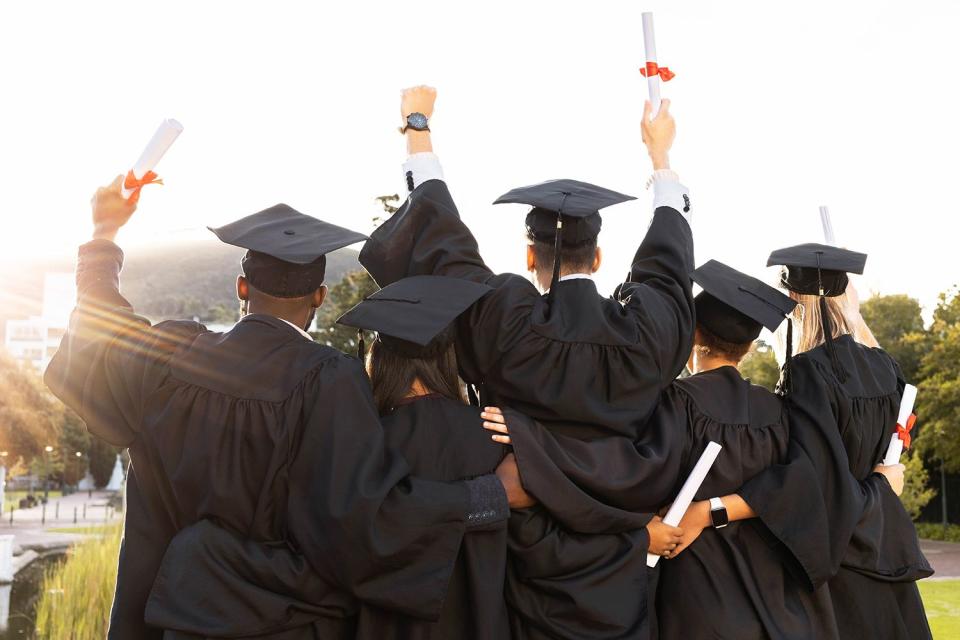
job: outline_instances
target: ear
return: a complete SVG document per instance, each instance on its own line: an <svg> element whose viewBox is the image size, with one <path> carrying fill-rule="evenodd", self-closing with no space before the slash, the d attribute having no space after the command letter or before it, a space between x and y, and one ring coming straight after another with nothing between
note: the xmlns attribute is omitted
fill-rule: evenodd
<svg viewBox="0 0 960 640"><path fill-rule="evenodd" d="M536 268L536 258L534 250L532 244L527 244L526 259L527 268L528 272L535 272Z"/></svg>
<svg viewBox="0 0 960 640"><path fill-rule="evenodd" d="M594 260L592 266L592 273L596 273L599 269L601 265L602 261L602 249L598 246L595 251Z"/></svg>
<svg viewBox="0 0 960 640"><path fill-rule="evenodd" d="M320 287L313 294L311 304L312 308L317 308L321 307L325 299L328 292L328 288L325 284Z"/></svg>
<svg viewBox="0 0 960 640"><path fill-rule="evenodd" d="M236 282L236 290L238 299L242 301L248 301L249 297L249 285L247 280L245 276L239 275Z"/></svg>

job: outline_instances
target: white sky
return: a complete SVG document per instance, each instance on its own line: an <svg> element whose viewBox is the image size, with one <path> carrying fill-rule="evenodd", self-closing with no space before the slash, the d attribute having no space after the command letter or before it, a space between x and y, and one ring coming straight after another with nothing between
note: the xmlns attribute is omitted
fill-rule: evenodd
<svg viewBox="0 0 960 640"><path fill-rule="evenodd" d="M432 83L440 92L432 129L451 189L493 269L522 270L522 208L488 204L508 188L552 178L574 177L640 196L640 200L609 210L601 239L606 261L598 279L605 290L622 277L647 224L650 194L642 190L650 168L640 141L639 122L647 87L637 71L643 60L640 12L654 10L660 60L678 73L663 94L673 99L679 134L671 161L693 193L698 264L713 257L766 279L765 258L772 248L821 239L817 205L830 205L839 242L870 254L862 290L911 293L929 307L937 293L960 280L957 260L956 151L960 137L957 73L960 3L952 2L591 2L416 2L97 2L7 2L0 5L0 253L5 259L72 252L90 233L88 200L95 187L130 167L161 118L176 117L187 129L158 169L168 186L145 189L138 214L119 239L124 246L167 243L282 201L307 213L366 232L378 208L372 197L403 190L398 166L404 158L403 140L396 132L400 88L411 84Z"/></svg>

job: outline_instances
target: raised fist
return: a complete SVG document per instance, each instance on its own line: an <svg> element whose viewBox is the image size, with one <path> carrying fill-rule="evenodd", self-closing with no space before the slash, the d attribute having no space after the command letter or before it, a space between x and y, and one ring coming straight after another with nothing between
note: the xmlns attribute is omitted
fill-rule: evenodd
<svg viewBox="0 0 960 640"><path fill-rule="evenodd" d="M437 93L436 89L432 87L424 85L403 89L401 96L401 114L402 124L405 125L407 116L413 113L423 113L428 119L432 116Z"/></svg>

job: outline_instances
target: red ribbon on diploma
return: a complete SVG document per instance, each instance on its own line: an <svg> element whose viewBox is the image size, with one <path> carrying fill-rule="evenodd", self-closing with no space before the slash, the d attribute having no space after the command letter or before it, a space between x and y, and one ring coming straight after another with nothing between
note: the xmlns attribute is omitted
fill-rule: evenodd
<svg viewBox="0 0 960 640"><path fill-rule="evenodd" d="M662 81L666 82L674 78L676 74L666 67L659 67L657 63L648 61L645 68L640 68L640 73L645 77L653 77L659 75Z"/></svg>
<svg viewBox="0 0 960 640"><path fill-rule="evenodd" d="M163 181L152 171L147 171L142 178L137 179L131 169L124 179L123 188L132 193L128 198L128 202L133 203L139 202L140 192L143 186L150 184L163 184Z"/></svg>
<svg viewBox="0 0 960 640"><path fill-rule="evenodd" d="M916 414L911 414L905 426L898 424L896 426L896 431L900 439L903 443L904 448L909 448L911 444L911 440L910 431L914 428L916 420Z"/></svg>

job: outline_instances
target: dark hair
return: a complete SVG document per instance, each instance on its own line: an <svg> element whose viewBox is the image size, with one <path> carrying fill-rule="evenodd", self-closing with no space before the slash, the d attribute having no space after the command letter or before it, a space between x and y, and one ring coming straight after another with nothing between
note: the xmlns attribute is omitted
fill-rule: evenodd
<svg viewBox="0 0 960 640"><path fill-rule="evenodd" d="M402 399L408 396L414 383L418 379L427 390L455 400L465 401L458 378L458 369L454 345L452 341L447 348L425 358L409 357L402 355L377 339L371 346L368 357L368 367L374 398L379 412L382 416L394 409Z"/></svg>
<svg viewBox="0 0 960 640"><path fill-rule="evenodd" d="M568 271L587 273L592 272L597 248L597 240L595 238L575 245L561 245L561 268ZM528 239L532 245L537 264L544 268L553 268L555 249L553 240L548 242L535 239L528 232Z"/></svg>
<svg viewBox="0 0 960 640"><path fill-rule="evenodd" d="M743 343L736 343L725 340L719 337L708 329L701 323L697 323L697 328L701 335L701 342L696 346L706 349L709 353L721 356L732 361L740 362L750 350L754 341Z"/></svg>

